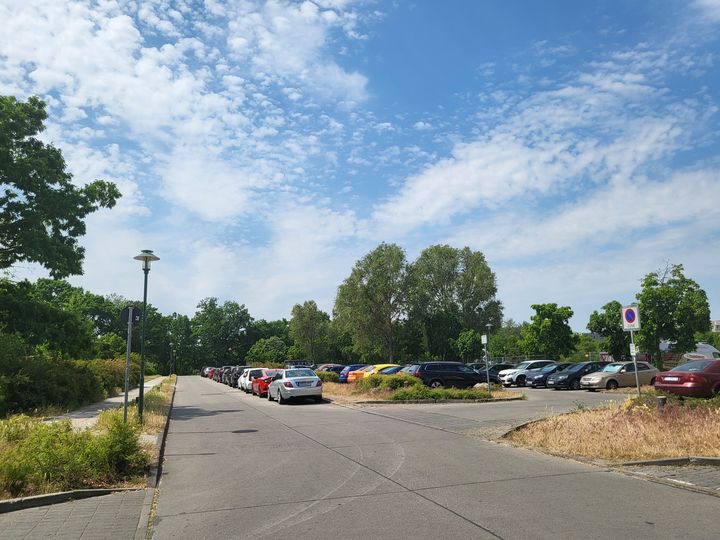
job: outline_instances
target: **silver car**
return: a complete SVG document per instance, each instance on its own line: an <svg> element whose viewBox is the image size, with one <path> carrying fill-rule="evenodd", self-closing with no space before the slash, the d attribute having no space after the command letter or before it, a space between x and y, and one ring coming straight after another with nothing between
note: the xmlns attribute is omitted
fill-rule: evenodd
<svg viewBox="0 0 720 540"><path fill-rule="evenodd" d="M299 368L295 369L286 369L277 373L271 382L268 389L268 401L276 400L280 404L286 403L289 399L297 397L307 397L312 398L319 404L322 400L322 382L318 376L310 369L306 368Z"/></svg>

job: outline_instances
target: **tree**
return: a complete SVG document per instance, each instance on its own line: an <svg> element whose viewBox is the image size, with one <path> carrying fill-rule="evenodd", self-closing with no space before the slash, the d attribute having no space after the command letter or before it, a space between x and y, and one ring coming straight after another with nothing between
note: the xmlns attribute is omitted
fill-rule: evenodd
<svg viewBox="0 0 720 540"><path fill-rule="evenodd" d="M252 345L245 358L246 363L281 363L287 360L287 355L288 349L284 342L276 335L266 339L261 339Z"/></svg>
<svg viewBox="0 0 720 540"><path fill-rule="evenodd" d="M537 312L531 318L531 323L523 329L522 334L521 346L526 354L530 355L539 354L551 360L557 360L574 352L576 344L576 338L568 322L573 314L572 308L566 306L560 307L554 303L538 304L530 306Z"/></svg>
<svg viewBox="0 0 720 540"><path fill-rule="evenodd" d="M481 356L483 349L482 339L480 334L474 330L471 329L460 332L456 341L456 347L459 354L462 359L467 362L477 359Z"/></svg>
<svg viewBox="0 0 720 540"><path fill-rule="evenodd" d="M695 333L708 331L710 327L710 309L706 294L695 281L685 276L683 265L671 265L660 271L647 274L643 280L641 292L636 295L639 305L641 329L638 333L638 344L652 355L658 369L662 369L661 341L666 340L672 342L674 351L682 354L695 349Z"/></svg>
<svg viewBox="0 0 720 540"><path fill-rule="evenodd" d="M629 332L623 330L621 310L622 306L620 302L616 301L611 301L603 306L602 313L595 311L591 314L587 325L587 329L596 334L605 338L607 350L617 362L629 355L630 337Z"/></svg>
<svg viewBox="0 0 720 540"><path fill-rule="evenodd" d="M0 195L0 269L8 268L21 261L36 262L49 270L51 276L59 278L82 273L84 250L78 243L78 238L86 233L84 218L101 207L112 208L121 194L113 183L97 180L81 188L75 187L60 150L37 139L36 135L44 130L44 122L47 118L45 103L36 97L30 97L27 102L18 102L14 97L0 96L0 184L2 188Z"/></svg>
<svg viewBox="0 0 720 540"><path fill-rule="evenodd" d="M502 305L496 298L497 288L495 275L490 269L483 254L467 247L459 249L446 245L434 245L425 249L412 265L412 312L421 322L429 354L444 359L455 354L455 338L463 330L483 331L488 323L497 327L502 321Z"/></svg>
<svg viewBox="0 0 720 540"><path fill-rule="evenodd" d="M489 338L488 351L488 356L492 357L515 358L523 355L524 353L521 343L523 329L529 324L525 322L518 324L512 319L508 319L496 330L492 328Z"/></svg>
<svg viewBox="0 0 720 540"><path fill-rule="evenodd" d="M318 309L316 301L310 300L301 304L295 304L292 309L292 316L289 327L290 338L303 350L305 358L317 364L327 358L328 348L328 330L330 319L328 314Z"/></svg>
<svg viewBox="0 0 720 540"><path fill-rule="evenodd" d="M227 363L240 364L250 348L252 341L247 331L253 320L244 306L230 300L219 306L217 298L207 298L198 303L198 310L192 320L193 332L199 343L200 352L208 363L217 365Z"/></svg>
<svg viewBox="0 0 720 540"><path fill-rule="evenodd" d="M334 317L339 319L351 331L355 349L364 354L380 354L392 362L397 354L397 335L399 323L407 316L409 281L408 266L404 250L397 245L382 243L356 263L350 274L339 287L335 302Z"/></svg>

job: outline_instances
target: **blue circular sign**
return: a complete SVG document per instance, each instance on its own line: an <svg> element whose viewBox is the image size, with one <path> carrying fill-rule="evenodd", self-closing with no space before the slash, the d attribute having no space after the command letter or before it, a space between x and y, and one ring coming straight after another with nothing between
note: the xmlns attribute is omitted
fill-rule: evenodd
<svg viewBox="0 0 720 540"><path fill-rule="evenodd" d="M629 324L633 324L635 322L636 318L636 314L634 310L630 308L625 311L625 319Z"/></svg>

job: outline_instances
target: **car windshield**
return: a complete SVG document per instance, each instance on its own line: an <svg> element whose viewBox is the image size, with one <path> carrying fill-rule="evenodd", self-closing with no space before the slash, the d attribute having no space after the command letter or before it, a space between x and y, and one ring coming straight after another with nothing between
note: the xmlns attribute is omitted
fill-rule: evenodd
<svg viewBox="0 0 720 540"><path fill-rule="evenodd" d="M275 376L278 372L278 370L266 370L265 375L266 376L271 377Z"/></svg>
<svg viewBox="0 0 720 540"><path fill-rule="evenodd" d="M530 362L522 362L524 363L520 363L515 369L521 370L523 369L527 369L531 364Z"/></svg>
<svg viewBox="0 0 720 540"><path fill-rule="evenodd" d="M612 363L603 367L602 372L613 373L615 373L619 372L622 368L624 364L620 364Z"/></svg>
<svg viewBox="0 0 720 540"><path fill-rule="evenodd" d="M586 364L576 364L568 367L564 370L562 371L568 372L572 372L580 370L586 366Z"/></svg>
<svg viewBox="0 0 720 540"><path fill-rule="evenodd" d="M305 377L312 377L316 375L312 370L308 369L293 369L291 370L286 370L285 372L286 378Z"/></svg>
<svg viewBox="0 0 720 540"><path fill-rule="evenodd" d="M557 365L553 364L541 368L543 369L539 370L543 373L547 373L551 372L557 368Z"/></svg>
<svg viewBox="0 0 720 540"><path fill-rule="evenodd" d="M715 361L711 360L701 360L699 361L694 361L683 364L671 369L670 371L695 372L704 371L708 367Z"/></svg>

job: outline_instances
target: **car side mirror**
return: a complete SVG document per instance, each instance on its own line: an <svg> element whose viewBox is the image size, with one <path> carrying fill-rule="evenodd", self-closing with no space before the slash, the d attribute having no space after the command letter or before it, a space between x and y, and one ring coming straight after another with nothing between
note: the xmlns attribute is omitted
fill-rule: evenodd
<svg viewBox="0 0 720 540"><path fill-rule="evenodd" d="M620 373L626 373L627 371L627 369L625 368L621 368Z"/></svg>

